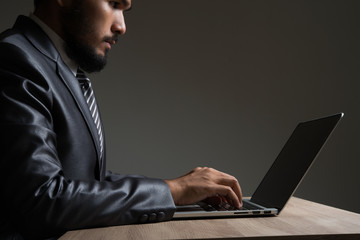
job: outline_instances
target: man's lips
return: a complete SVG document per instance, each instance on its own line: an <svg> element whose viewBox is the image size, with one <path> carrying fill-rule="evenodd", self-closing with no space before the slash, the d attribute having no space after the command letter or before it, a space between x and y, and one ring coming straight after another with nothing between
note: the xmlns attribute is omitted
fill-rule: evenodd
<svg viewBox="0 0 360 240"><path fill-rule="evenodd" d="M105 43L108 49L111 49L112 45L116 44L115 43L115 41L105 41Z"/></svg>
<svg viewBox="0 0 360 240"><path fill-rule="evenodd" d="M116 44L116 41L112 40L107 40L104 42L110 43L108 44L112 45Z"/></svg>
<svg viewBox="0 0 360 240"><path fill-rule="evenodd" d="M107 44L108 48L111 48L112 45L116 44L116 43L118 40L118 36L116 35L112 37L108 37L104 39L106 40L104 40Z"/></svg>

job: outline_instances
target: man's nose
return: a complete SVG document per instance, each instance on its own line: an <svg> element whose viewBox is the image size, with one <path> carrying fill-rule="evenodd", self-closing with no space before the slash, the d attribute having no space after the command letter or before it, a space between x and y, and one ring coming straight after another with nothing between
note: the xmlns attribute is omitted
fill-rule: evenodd
<svg viewBox="0 0 360 240"><path fill-rule="evenodd" d="M121 35L125 34L126 30L126 27L124 15L122 11L116 14L114 21L112 25L111 30L113 33L117 33L117 34Z"/></svg>

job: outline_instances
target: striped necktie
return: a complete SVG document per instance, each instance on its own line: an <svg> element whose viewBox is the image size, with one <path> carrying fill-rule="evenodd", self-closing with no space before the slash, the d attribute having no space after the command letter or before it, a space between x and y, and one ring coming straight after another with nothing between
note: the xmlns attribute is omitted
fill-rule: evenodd
<svg viewBox="0 0 360 240"><path fill-rule="evenodd" d="M103 131L102 130L101 122L97 105L94 93L91 84L90 80L81 69L78 69L76 77L78 80L83 93L85 99L87 103L93 119L96 126L99 138L101 158L103 157L104 145Z"/></svg>

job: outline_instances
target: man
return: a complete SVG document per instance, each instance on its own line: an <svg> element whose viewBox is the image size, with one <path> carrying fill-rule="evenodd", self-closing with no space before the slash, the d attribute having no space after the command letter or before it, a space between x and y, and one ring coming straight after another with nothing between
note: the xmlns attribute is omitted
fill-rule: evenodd
<svg viewBox="0 0 360 240"><path fill-rule="evenodd" d="M131 8L131 0L35 0L35 11L30 17L20 16L12 29L3 32L0 37L0 141L1 147L0 176L1 192L0 239L37 239L56 238L68 230L126 224L165 221L171 219L177 205L193 203L214 196L219 196L237 207L241 207L241 188L234 177L210 168L197 168L182 177L170 180L152 179L143 177L114 174L105 169L106 152L103 129L91 85L84 73L100 71L105 66L107 54L121 35L125 34L124 12Z"/></svg>

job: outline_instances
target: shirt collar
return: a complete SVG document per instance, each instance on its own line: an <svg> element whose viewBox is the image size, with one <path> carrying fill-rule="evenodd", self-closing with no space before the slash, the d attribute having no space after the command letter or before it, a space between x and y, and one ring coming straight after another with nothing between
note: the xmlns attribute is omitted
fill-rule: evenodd
<svg viewBox="0 0 360 240"><path fill-rule="evenodd" d="M65 44L66 44L62 38L54 31L47 25L41 20L38 17L31 13L30 18L42 28L42 30L46 33L53 43L58 51L62 59L65 63L70 69L72 73L76 76L78 65L78 64L67 56L65 49Z"/></svg>

